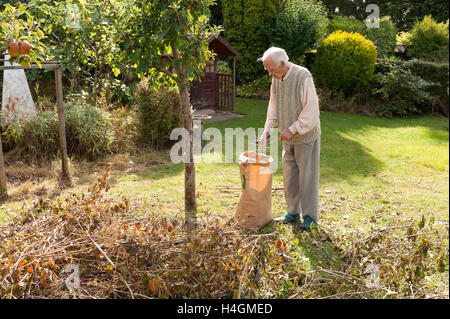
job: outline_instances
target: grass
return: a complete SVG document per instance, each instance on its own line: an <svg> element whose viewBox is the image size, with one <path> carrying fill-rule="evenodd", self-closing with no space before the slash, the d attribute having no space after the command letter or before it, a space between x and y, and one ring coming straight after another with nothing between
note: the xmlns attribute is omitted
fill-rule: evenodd
<svg viewBox="0 0 450 319"><path fill-rule="evenodd" d="M374 226L378 228L408 224L424 216L428 219L433 217L436 225L448 229L449 187L449 143L448 120L433 116L416 116L388 119L321 111L321 124L322 132L320 168L320 224L341 234L351 234L356 231L369 235ZM166 216L183 216L184 200L184 164L172 164L167 151L144 151L134 155L117 155L92 163L71 163L76 185L62 194L84 191L91 180L94 171L101 173L105 167L113 167L111 195L126 196L139 203L139 212L149 212ZM240 198L240 183L239 168L236 163L208 163L201 161L196 166L196 183L198 214L210 213L228 218L233 216ZM235 111L247 116L220 122L207 123L203 128L214 127L224 133L226 128L254 128L263 127L266 115L267 101L237 99ZM309 269L326 265L333 267L341 262L331 241L319 244L313 239L303 239L294 250L296 258ZM435 273L426 278L428 283L434 289L448 291L448 241L443 243L447 252L446 269L444 273ZM282 225L268 225L262 232L278 231L282 239L291 243L298 237L291 227ZM285 204L283 191L275 191L272 204L274 218L285 214ZM23 203L18 196L12 198L0 207L0 218L11 214ZM281 162L273 176L273 187L283 187ZM26 186L14 185L11 191L30 189L29 182ZM29 202L38 197L31 194L25 199ZM278 160L281 161L281 145L278 146ZM214 154L202 158L211 160ZM281 291L279 297L285 296Z"/></svg>

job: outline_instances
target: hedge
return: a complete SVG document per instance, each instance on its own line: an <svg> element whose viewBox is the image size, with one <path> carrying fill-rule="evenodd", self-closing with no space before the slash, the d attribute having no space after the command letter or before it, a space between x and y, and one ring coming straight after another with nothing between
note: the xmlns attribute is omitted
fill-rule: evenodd
<svg viewBox="0 0 450 319"><path fill-rule="evenodd" d="M224 35L225 39L241 54L239 61L236 65L236 80L239 84L249 82L265 74L266 74L262 63L257 62L257 59L263 55L264 51L271 46L264 30L266 26L272 25L276 18L277 12L281 9L282 0L222 0Z"/></svg>
<svg viewBox="0 0 450 319"><path fill-rule="evenodd" d="M423 61L415 59L407 61L400 60L382 59L380 58L376 60L375 73L385 73L390 72L392 65L399 65L410 69L413 74L418 76L429 82L435 83L431 87L431 93L447 103L449 103L449 64ZM307 52L302 65L309 69L314 62L316 50Z"/></svg>
<svg viewBox="0 0 450 319"><path fill-rule="evenodd" d="M435 83L430 87L431 94L440 98L448 104L449 102L449 94L448 90L449 86L449 63L441 63L429 62L418 60L403 61L399 60L377 59L375 73L388 73L393 65L399 65L409 69L413 74L418 76L429 82Z"/></svg>

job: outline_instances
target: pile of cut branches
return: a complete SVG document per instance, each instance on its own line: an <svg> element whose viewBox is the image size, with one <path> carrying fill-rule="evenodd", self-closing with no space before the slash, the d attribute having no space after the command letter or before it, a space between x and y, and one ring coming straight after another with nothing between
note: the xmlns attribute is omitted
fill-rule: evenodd
<svg viewBox="0 0 450 319"><path fill-rule="evenodd" d="M206 214L199 216L195 230L187 233L181 218L169 219L155 213L138 213L138 206L124 196L119 200L106 195L110 187L107 181L109 169L85 193L52 200L41 199L29 207L25 207L6 224L0 225L0 298L273 298L375 298L390 297L399 298L448 297L448 282L446 295L426 286L425 277L430 274L448 273L448 229L437 229L431 219L427 222L423 219L410 225L373 229L369 237L358 234L344 235L327 225L309 233L293 234L286 226L272 225L255 234L239 229L233 221ZM306 255L319 259L316 264L305 265Z"/></svg>
<svg viewBox="0 0 450 319"><path fill-rule="evenodd" d="M227 296L234 290L244 255L239 252L243 244L238 232L227 227L224 221L214 218L199 223L197 231L189 235L184 232L182 223L177 219L168 220L150 215L140 219L132 214L133 209L126 197L117 202L104 196L110 187L107 182L108 170L88 190L88 195L73 195L70 199L50 201L41 199L33 208L25 209L8 224L0 227L0 297L5 298L146 298L192 297L215 298Z"/></svg>

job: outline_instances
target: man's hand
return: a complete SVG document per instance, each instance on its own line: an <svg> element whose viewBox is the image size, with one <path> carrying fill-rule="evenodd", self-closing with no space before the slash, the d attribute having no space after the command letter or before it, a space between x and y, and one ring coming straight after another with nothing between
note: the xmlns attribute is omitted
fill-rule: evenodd
<svg viewBox="0 0 450 319"><path fill-rule="evenodd" d="M289 129L287 127L281 134L279 137L279 140L284 141L290 140L291 139L293 135Z"/></svg>

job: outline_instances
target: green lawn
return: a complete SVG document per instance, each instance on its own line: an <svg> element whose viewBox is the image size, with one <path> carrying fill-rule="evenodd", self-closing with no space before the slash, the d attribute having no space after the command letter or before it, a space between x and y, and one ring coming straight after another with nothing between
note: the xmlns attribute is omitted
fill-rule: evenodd
<svg viewBox="0 0 450 319"><path fill-rule="evenodd" d="M348 236L369 236L374 229L413 224L423 216L428 220L434 219L436 227L442 230L448 229L449 187L449 142L448 121L442 118L431 116L387 119L329 112L321 112L322 141L321 145L320 224L329 231ZM153 212L168 215L183 214L183 165L168 164L119 179L113 192L143 197L151 203ZM197 199L199 214L210 213L226 217L233 216L240 197L240 181L238 164L208 163L202 161L196 165ZM237 99L235 111L247 115L241 118L207 124L203 128L214 127L224 133L226 128L254 128L263 127L265 121L267 102L248 99ZM314 242L303 239L298 247L291 252L296 256L304 269L314 269L318 267L331 267L342 262L336 254L333 243L324 243L318 247ZM436 292L448 291L448 237L435 245L442 246L446 254L446 271L430 275L427 279L428 288ZM283 226L268 226L263 232L277 231L281 239L291 243L297 235L291 228ZM275 217L285 214L285 203L282 190L273 193L273 213ZM273 178L273 187L283 187L281 163ZM281 144L279 146L277 159L281 162ZM278 297L288 296L288 292L283 293L283 287ZM433 263L438 252L430 257Z"/></svg>
<svg viewBox="0 0 450 319"><path fill-rule="evenodd" d="M373 230L398 225L408 225L424 216L428 221L432 217L437 228L448 230L449 210L449 143L448 120L433 116L417 116L389 119L328 112L321 112L322 141L321 146L320 204L321 210L319 225L331 233L363 236L370 235ZM183 216L184 200L184 165L170 163L168 151L156 151L128 157L137 165L157 161L161 163L137 169L133 172L111 174L111 193L115 196L128 196L138 204L138 212L170 216ZM199 215L208 213L229 218L234 215L240 196L240 180L238 163L211 163L201 161L196 166L197 202ZM237 99L235 111L247 116L220 122L207 123L203 128L216 127L223 133L226 128L263 128L266 115L267 102L248 99ZM305 270L341 262L333 247L334 243L324 243L318 247L316 243L302 240L293 253L304 264ZM442 273L434 273L427 279L432 291L448 291L448 236L436 244L446 251L446 270ZM282 240L292 243L297 235L290 227L269 225L261 232L277 232ZM275 218L285 213L285 203L282 190L273 193L273 213ZM283 187L281 162L273 177L273 187ZM2 206L0 212L17 207L20 203L9 202ZM85 191L87 185L79 184L68 192ZM279 146L277 159L281 161L281 144ZM213 156L220 159L218 154L203 158L211 160ZM281 291L279 297L287 296Z"/></svg>
<svg viewBox="0 0 450 319"><path fill-rule="evenodd" d="M321 169L320 192L323 223L328 219L341 219L345 213L350 221L364 223L370 215L382 209L385 213L381 220L387 224L395 221L390 214L394 213L403 218L414 218L423 214L434 217L439 221L448 222L448 192L449 142L448 123L445 119L429 116L421 116L404 119L385 119L338 113L321 112L322 135L321 150ZM166 208L164 212L169 214L181 212L183 208L183 184L184 178L183 165L169 163L118 179L113 192L120 194L139 195ZM229 189L225 192L222 187L239 187L240 183L238 164L214 163L206 163L204 159L196 165L196 173L199 212L207 211L219 214L232 215L239 199L239 190L234 191ZM238 98L235 111L247 115L245 117L206 124L204 128L215 127L224 132L226 128L258 128L264 125L267 103L263 101ZM274 197L274 212L276 216L284 213L284 201L282 192L275 192ZM273 187L282 187L282 171L280 162L273 180ZM278 161L281 161L281 145L279 145ZM140 160L148 160L144 157Z"/></svg>

